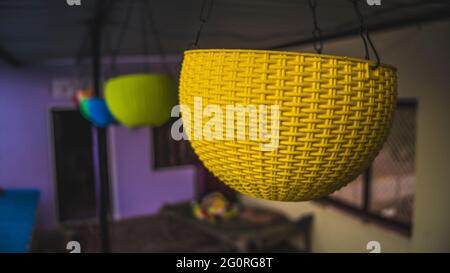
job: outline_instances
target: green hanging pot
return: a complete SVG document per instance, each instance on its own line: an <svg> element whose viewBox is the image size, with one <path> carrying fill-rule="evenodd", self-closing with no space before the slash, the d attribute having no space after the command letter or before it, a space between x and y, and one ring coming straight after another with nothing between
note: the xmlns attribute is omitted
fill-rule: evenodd
<svg viewBox="0 0 450 273"><path fill-rule="evenodd" d="M149 126L159 126L166 122L170 117L171 108L177 104L176 83L170 76L162 74L133 74L116 77L106 82L105 91L105 100L112 114L119 122L128 127Z"/></svg>

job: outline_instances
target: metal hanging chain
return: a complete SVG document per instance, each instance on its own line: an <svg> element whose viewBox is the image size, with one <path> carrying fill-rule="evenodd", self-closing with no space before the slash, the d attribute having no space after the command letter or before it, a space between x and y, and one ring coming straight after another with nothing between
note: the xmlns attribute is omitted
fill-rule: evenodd
<svg viewBox="0 0 450 273"><path fill-rule="evenodd" d="M203 28L209 19L214 5L214 0L203 0L201 9L200 14L200 25L195 37L194 41L190 47L194 48L198 48L198 45Z"/></svg>
<svg viewBox="0 0 450 273"><path fill-rule="evenodd" d="M359 22L359 34L362 39L364 44L365 54L365 59L368 60L370 59L370 55L368 47L368 43L366 39L366 31L367 31L363 16L362 15L359 8L358 4L358 0L351 0L352 3Z"/></svg>
<svg viewBox="0 0 450 273"><path fill-rule="evenodd" d="M359 7L359 0L349 0L352 2L354 9L359 21L360 27L360 36L362 39L364 44L365 52L365 58L366 60L370 60L370 56L368 44L371 48L375 56L376 60L376 64L375 68L378 68L380 64L380 58L378 53L370 37L369 31Z"/></svg>
<svg viewBox="0 0 450 273"><path fill-rule="evenodd" d="M314 27L312 32L314 41L313 46L317 53L320 54L322 53L323 47L322 34L321 30L318 25L317 18L317 14L316 10L317 6L317 1L315 0L309 0L309 6L311 10L313 19L313 25Z"/></svg>
<svg viewBox="0 0 450 273"><path fill-rule="evenodd" d="M187 46L188 49L193 49L198 48L199 41L203 30L204 25L207 23L210 17L214 4L214 0L203 0L201 8L199 20L200 20L200 24L199 29L198 29L194 38L194 41ZM175 69L179 75L181 73L182 61L182 59L176 66L175 64Z"/></svg>
<svg viewBox="0 0 450 273"><path fill-rule="evenodd" d="M111 75L114 70L115 72L116 64L116 59L121 49L125 34L128 27L131 15L133 10L135 0L131 0L129 3L126 13L125 18L125 20L120 31L119 36L119 37L116 48L112 51L111 56L111 62L110 73Z"/></svg>

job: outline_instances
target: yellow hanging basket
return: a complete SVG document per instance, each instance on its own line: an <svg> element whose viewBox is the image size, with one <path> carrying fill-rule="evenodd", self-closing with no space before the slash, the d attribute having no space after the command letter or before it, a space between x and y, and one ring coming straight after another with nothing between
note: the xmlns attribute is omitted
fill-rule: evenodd
<svg viewBox="0 0 450 273"><path fill-rule="evenodd" d="M170 117L171 108L177 103L176 84L170 76L161 74L135 74L130 75L120 76L107 81L105 88L105 100L112 114L119 122L128 127L147 126L157 126L166 122Z"/></svg>
<svg viewBox="0 0 450 273"><path fill-rule="evenodd" d="M396 102L396 69L384 64L375 69L373 62L359 59L317 54L255 50L239 50L214 49L210 50L189 50L185 52L180 79L179 92L180 104L188 106L194 114L190 115L182 114L184 127L193 129L188 132L193 149L208 169L223 182L241 193L260 198L284 201L303 201L322 197L337 190L356 178L378 154L388 134ZM267 151L261 150L261 144L267 140L250 140L248 122L246 124L245 139L200 140L194 128L200 124L204 127L210 120L197 110L193 111L195 100L202 99L203 110L209 105L217 105L225 112L226 105L263 105L279 107L279 140L276 149ZM226 131L227 116L223 120L219 133Z"/></svg>

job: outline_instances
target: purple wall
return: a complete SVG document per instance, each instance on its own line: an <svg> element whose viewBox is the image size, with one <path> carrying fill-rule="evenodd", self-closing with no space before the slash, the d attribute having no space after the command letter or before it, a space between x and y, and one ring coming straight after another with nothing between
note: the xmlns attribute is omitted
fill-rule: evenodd
<svg viewBox="0 0 450 273"><path fill-rule="evenodd" d="M20 69L0 66L0 186L14 188L38 188L41 192L41 201L37 217L39 226L44 228L57 226L51 147L49 119L49 110L55 106L71 106L70 101L53 101L50 96L50 85L52 77L65 76L71 76L70 69L63 67L47 67ZM163 203L189 199L193 196L194 169L190 167L177 168L159 171L151 170L151 134L148 128L133 130L121 127L109 128L110 144L110 165L114 214L115 218L123 218L156 212Z"/></svg>
<svg viewBox="0 0 450 273"><path fill-rule="evenodd" d="M15 188L38 188L41 192L41 201L37 216L38 222L41 226L55 226L54 188L53 187L50 163L48 113L49 94L48 90L49 80L46 73L24 70L23 71L0 68L0 186Z"/></svg>
<svg viewBox="0 0 450 273"><path fill-rule="evenodd" d="M133 130L122 127L114 127L109 129L110 143L110 150L111 160L110 164L112 172L112 186L116 195L114 198L114 214L117 218L121 218L139 215L154 212L165 202L175 202L180 200L192 198L194 189L193 183L195 176L194 168L189 166L178 168L168 168L156 171L151 168L153 159L150 152L152 150L151 131L149 128L142 128Z"/></svg>

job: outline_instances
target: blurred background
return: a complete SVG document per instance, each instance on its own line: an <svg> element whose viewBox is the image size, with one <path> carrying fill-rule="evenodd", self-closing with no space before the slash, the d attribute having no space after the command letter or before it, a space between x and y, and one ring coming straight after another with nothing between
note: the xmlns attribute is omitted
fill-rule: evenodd
<svg viewBox="0 0 450 273"><path fill-rule="evenodd" d="M118 125L98 128L81 115L74 98L80 89L92 88L93 95L102 96L104 82L113 76L142 72L165 73L177 80L183 51L191 47L201 24L202 1L162 0L117 1L113 0L5 0L0 2L0 252L75 252L78 246L66 245L72 241L78 242L82 252L368 252L367 245L370 241L379 242L382 252L450 252L450 246L450 132L449 117L450 83L448 77L450 70L450 2L442 0L403 0L357 1L382 61L398 68L398 103L390 135L382 150L371 166L352 183L326 198L305 202L277 202L245 197L226 187L202 166L187 141L175 141L170 137L171 119L162 125L130 128ZM313 20L310 0L254 0L248 1L216 0L207 22L203 27L198 48L272 49L291 51L314 52ZM359 21L350 1L317 0L317 21L321 31L324 54L364 58L364 46L359 34ZM215 217L204 212L219 209Z"/></svg>

